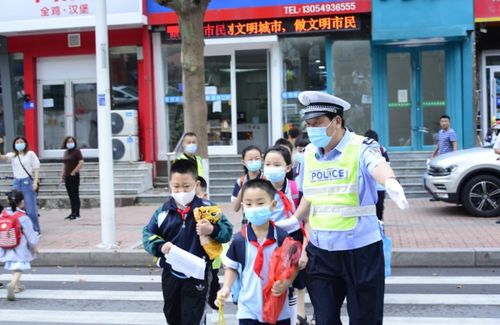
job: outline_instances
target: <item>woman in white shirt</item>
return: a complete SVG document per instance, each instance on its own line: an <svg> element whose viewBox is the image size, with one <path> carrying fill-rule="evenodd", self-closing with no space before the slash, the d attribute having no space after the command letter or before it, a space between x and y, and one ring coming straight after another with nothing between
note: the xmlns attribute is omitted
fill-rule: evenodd
<svg viewBox="0 0 500 325"><path fill-rule="evenodd" d="M19 136L14 139L13 146L13 152L10 152L5 155L1 155L0 159L7 160L12 164L13 174L14 178L13 189L23 192L25 209L33 225L33 229L40 234L40 229L38 215L36 193L38 189L39 176L40 162L36 154L32 151L28 151L28 141L23 137Z"/></svg>

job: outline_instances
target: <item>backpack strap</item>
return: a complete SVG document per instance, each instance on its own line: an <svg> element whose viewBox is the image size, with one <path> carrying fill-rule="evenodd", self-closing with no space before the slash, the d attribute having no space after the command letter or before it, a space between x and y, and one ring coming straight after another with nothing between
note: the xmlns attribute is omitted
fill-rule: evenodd
<svg viewBox="0 0 500 325"><path fill-rule="evenodd" d="M3 210L0 216L1 217L10 217L8 216L15 217L20 217L24 215L26 214L22 211L15 210L17 211L13 212L15 213L9 214L7 210Z"/></svg>
<svg viewBox="0 0 500 325"><path fill-rule="evenodd" d="M292 199L295 205L295 209L297 209L299 204L300 198L300 196L298 188L296 181L292 180L286 180L289 182L292 196Z"/></svg>

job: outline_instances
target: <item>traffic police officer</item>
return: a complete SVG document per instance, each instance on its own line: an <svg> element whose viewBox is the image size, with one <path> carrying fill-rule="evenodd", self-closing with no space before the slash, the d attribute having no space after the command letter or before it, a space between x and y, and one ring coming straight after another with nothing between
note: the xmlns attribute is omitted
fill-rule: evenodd
<svg viewBox="0 0 500 325"><path fill-rule="evenodd" d="M350 108L350 104L339 98L325 93L313 91L306 91L299 94L299 102L306 107L303 111L310 143L306 148L298 182L304 196L294 216L298 218L308 216L309 226L309 242L306 249L308 262L306 268L308 278L307 286L314 309L317 325L332 325L341 324L340 315L341 307L346 296L350 325L359 325L382 324L385 280L381 228L376 215L377 190L376 183L384 184L388 194L402 210L407 208L408 204L402 188L390 167L380 153L379 144L373 140L358 135L346 129L344 123L343 112Z"/></svg>

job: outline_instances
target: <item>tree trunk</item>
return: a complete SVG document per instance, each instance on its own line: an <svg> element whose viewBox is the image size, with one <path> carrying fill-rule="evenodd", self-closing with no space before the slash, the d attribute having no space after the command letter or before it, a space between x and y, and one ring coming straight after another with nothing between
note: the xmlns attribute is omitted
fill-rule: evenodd
<svg viewBox="0 0 500 325"><path fill-rule="evenodd" d="M198 155L207 158L207 137L208 133L207 118L207 107L205 99L204 33L203 22L206 9L210 0L155 0L160 4L170 8L176 12L178 16L182 42L181 59L182 71L184 122L184 132L196 132L198 139Z"/></svg>
<svg viewBox="0 0 500 325"><path fill-rule="evenodd" d="M195 132L198 137L198 154L206 159L207 155L207 105L205 99L205 76L204 53L204 44L203 23L204 11L200 5L199 10L181 14L179 16L180 30L182 37L181 63L183 71L182 80L183 80L184 118L184 128L185 132Z"/></svg>

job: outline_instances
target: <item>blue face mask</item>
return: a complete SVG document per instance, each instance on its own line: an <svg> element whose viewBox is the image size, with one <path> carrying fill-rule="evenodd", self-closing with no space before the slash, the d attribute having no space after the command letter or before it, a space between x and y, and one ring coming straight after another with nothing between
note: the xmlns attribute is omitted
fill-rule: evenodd
<svg viewBox="0 0 500 325"><path fill-rule="evenodd" d="M327 130L333 121L333 119L328 126L324 127L307 127L307 131L309 138L309 139L315 146L319 148L323 148L327 146L329 143L332 137L336 134L336 129L332 136L328 136L327 134Z"/></svg>
<svg viewBox="0 0 500 325"><path fill-rule="evenodd" d="M246 162L246 168L251 172L255 172L261 169L262 164L261 160L251 160Z"/></svg>
<svg viewBox="0 0 500 325"><path fill-rule="evenodd" d="M270 219L272 212L270 209L270 206L262 206L264 207L248 208L244 208L244 214L247 220L252 224L258 226L260 226L264 224Z"/></svg>
<svg viewBox="0 0 500 325"><path fill-rule="evenodd" d="M185 146L185 152L189 153L190 154L195 154L197 150L197 144L195 143L190 143Z"/></svg>
<svg viewBox="0 0 500 325"><path fill-rule="evenodd" d="M297 163L302 164L304 160L304 153L302 152L296 152L294 156L294 159Z"/></svg>
<svg viewBox="0 0 500 325"><path fill-rule="evenodd" d="M15 149L19 152L24 151L26 147L26 145L23 141L22 143L15 143Z"/></svg>
<svg viewBox="0 0 500 325"><path fill-rule="evenodd" d="M284 180L284 179L286 175L285 170L281 167L277 167L268 166L264 167L264 177L272 183L278 183Z"/></svg>
<svg viewBox="0 0 500 325"><path fill-rule="evenodd" d="M66 145L67 149L68 149L70 150L75 148L75 143L73 142L68 142Z"/></svg>

